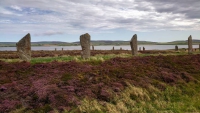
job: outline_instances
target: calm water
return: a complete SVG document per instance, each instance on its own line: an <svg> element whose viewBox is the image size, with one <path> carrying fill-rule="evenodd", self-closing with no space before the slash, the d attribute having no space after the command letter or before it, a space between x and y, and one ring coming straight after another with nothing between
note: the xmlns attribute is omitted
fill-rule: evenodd
<svg viewBox="0 0 200 113"><path fill-rule="evenodd" d="M58 50L62 50L62 48L65 50L81 50L81 46L52 46L48 47L38 46L34 46L30 48L33 50L55 50L55 48ZM138 47L138 51L140 46L141 48L141 50L144 46L146 50L160 50L175 49L175 45L139 45ZM111 46L96 46L94 47L96 51L97 50L110 50L114 47L115 49L119 49L122 48L124 50L131 50L131 47L129 45L115 46L109 45ZM0 47L0 51L16 51L16 47ZM178 45L179 48L188 48L188 45ZM196 45L193 45L193 48L197 48L200 46Z"/></svg>

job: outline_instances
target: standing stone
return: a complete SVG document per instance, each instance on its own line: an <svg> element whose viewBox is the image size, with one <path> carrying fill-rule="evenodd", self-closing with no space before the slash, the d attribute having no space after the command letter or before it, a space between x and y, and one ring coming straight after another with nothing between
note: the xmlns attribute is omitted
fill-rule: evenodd
<svg viewBox="0 0 200 113"><path fill-rule="evenodd" d="M56 51L57 51L56 47L55 50Z"/></svg>
<svg viewBox="0 0 200 113"><path fill-rule="evenodd" d="M114 51L114 49L115 51L114 46L112 50Z"/></svg>
<svg viewBox="0 0 200 113"><path fill-rule="evenodd" d="M136 55L137 53L137 35L135 34L132 38L130 42L131 50L132 48L132 55Z"/></svg>
<svg viewBox="0 0 200 113"><path fill-rule="evenodd" d="M86 59L90 58L90 35L87 33L80 36L80 43L82 48L81 57L84 59Z"/></svg>
<svg viewBox="0 0 200 113"><path fill-rule="evenodd" d="M26 61L30 61L31 59L31 37L29 33L21 39L17 44L16 42L17 52L17 53L20 59Z"/></svg>
<svg viewBox="0 0 200 113"><path fill-rule="evenodd" d="M145 47L143 47L143 51L145 51Z"/></svg>
<svg viewBox="0 0 200 113"><path fill-rule="evenodd" d="M92 45L92 50L94 50L94 45Z"/></svg>
<svg viewBox="0 0 200 113"><path fill-rule="evenodd" d="M175 51L178 51L178 46L176 44L175 49Z"/></svg>
<svg viewBox="0 0 200 113"><path fill-rule="evenodd" d="M62 52L64 50L62 47Z"/></svg>
<svg viewBox="0 0 200 113"><path fill-rule="evenodd" d="M122 50L122 47L120 47L120 50Z"/></svg>
<svg viewBox="0 0 200 113"><path fill-rule="evenodd" d="M191 54L193 49L192 44L192 36L190 35L188 39L188 54Z"/></svg>
<svg viewBox="0 0 200 113"><path fill-rule="evenodd" d="M141 51L141 47L139 47L139 51Z"/></svg>
<svg viewBox="0 0 200 113"><path fill-rule="evenodd" d="M200 43L199 45L199 52L200 50Z"/></svg>

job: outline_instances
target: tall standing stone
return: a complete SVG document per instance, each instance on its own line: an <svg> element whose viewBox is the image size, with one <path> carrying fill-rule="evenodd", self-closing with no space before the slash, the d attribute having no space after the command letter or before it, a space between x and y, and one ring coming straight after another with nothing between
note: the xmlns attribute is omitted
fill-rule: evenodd
<svg viewBox="0 0 200 113"><path fill-rule="evenodd" d="M114 51L114 49L115 51L114 46L112 50Z"/></svg>
<svg viewBox="0 0 200 113"><path fill-rule="evenodd" d="M17 44L16 42L17 52L17 53L20 59L26 61L30 61L31 59L31 37L29 33L21 39Z"/></svg>
<svg viewBox="0 0 200 113"><path fill-rule="evenodd" d="M141 47L139 47L139 51L141 51Z"/></svg>
<svg viewBox="0 0 200 113"><path fill-rule="evenodd" d="M145 47L143 47L143 51L145 51Z"/></svg>
<svg viewBox="0 0 200 113"><path fill-rule="evenodd" d="M175 49L175 51L178 51L178 46L176 44Z"/></svg>
<svg viewBox="0 0 200 113"><path fill-rule="evenodd" d="M136 55L137 53L137 35L135 34L132 38L130 42L131 50L132 48L132 55Z"/></svg>
<svg viewBox="0 0 200 113"><path fill-rule="evenodd" d="M92 50L94 50L94 45L92 45Z"/></svg>
<svg viewBox="0 0 200 113"><path fill-rule="evenodd" d="M193 49L192 44L192 36L190 35L188 39L188 54L191 54Z"/></svg>
<svg viewBox="0 0 200 113"><path fill-rule="evenodd" d="M90 57L90 35L87 33L80 36L80 43L82 48L81 57L85 59L91 58Z"/></svg>
<svg viewBox="0 0 200 113"><path fill-rule="evenodd" d="M199 52L200 50L200 43L199 45Z"/></svg>

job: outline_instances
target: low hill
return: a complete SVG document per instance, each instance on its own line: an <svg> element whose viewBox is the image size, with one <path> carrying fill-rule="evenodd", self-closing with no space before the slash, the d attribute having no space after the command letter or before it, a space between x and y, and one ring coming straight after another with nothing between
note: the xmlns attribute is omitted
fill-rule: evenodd
<svg viewBox="0 0 200 113"><path fill-rule="evenodd" d="M178 41L175 41L162 43L158 43L158 44L162 45L166 44L164 45L187 45L188 43L188 41L186 40L182 40ZM200 40L193 39L193 44L200 44Z"/></svg>
<svg viewBox="0 0 200 113"><path fill-rule="evenodd" d="M91 45L129 45L130 43L130 41L119 41L121 40L116 41L102 40L99 40L95 41L91 41ZM158 44L156 42L144 41L138 41L138 44L152 44L150 45L154 44Z"/></svg>

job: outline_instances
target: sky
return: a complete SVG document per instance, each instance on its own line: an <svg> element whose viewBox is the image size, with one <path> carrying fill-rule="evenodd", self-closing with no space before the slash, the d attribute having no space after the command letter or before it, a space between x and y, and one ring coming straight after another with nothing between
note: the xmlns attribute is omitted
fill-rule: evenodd
<svg viewBox="0 0 200 113"><path fill-rule="evenodd" d="M85 33L89 33L91 37L91 40L122 40L129 41L135 33L137 34L138 40L143 41L168 42L178 40L187 40L190 34L193 39L200 39L200 0L0 0L0 42L17 42L28 33L31 33L31 42L44 41L57 41L72 42L79 41L80 35Z"/></svg>

